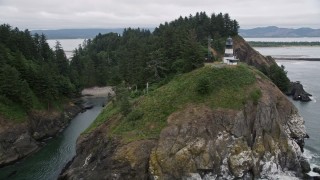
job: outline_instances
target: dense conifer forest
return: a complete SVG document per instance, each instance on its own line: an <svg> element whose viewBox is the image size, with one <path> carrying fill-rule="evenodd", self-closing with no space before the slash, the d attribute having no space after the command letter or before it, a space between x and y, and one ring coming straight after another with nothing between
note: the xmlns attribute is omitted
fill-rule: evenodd
<svg viewBox="0 0 320 180"><path fill-rule="evenodd" d="M69 63L63 50L59 42L58 41L53 51L49 46L44 35L35 34L33 37L28 30L21 31L17 28L12 28L10 25L4 24L0 26L0 114L5 114L9 119L11 118L15 119L19 114L21 112L23 117L26 112L31 109L50 109L53 105L57 105L63 98L70 97L76 94L77 92L76 88L69 78L71 74Z"/></svg>
<svg viewBox="0 0 320 180"><path fill-rule="evenodd" d="M59 42L52 50L47 43L45 35L39 34L32 35L28 30L22 31L7 24L0 25L0 113L15 120L17 112L22 112L22 117L31 109L50 109L62 99L69 98L77 94L82 88L95 86L116 85L124 82L128 86L143 89L146 83L162 83L168 81L172 76L190 71L204 65L205 59L215 60L207 49L208 43L219 52L223 53L225 38L238 34L239 25L237 21L230 19L229 15L220 13L208 16L204 11L188 17L180 17L174 21L161 24L152 33L150 30L126 28L121 35L116 33L99 34L93 39L88 39L74 51L73 58L69 62Z"/></svg>
<svg viewBox="0 0 320 180"><path fill-rule="evenodd" d="M158 83L170 79L173 75L188 72L199 67L203 66L205 59L208 58L208 43L219 52L223 54L225 40L228 36L232 36L238 33L239 26L237 20L232 20L228 14L213 14L209 17L204 11L188 17L180 17L174 21L161 24L152 32L148 31L150 30L126 28L122 35L115 33L99 34L92 40L88 40L81 46L74 51L74 55L71 61L71 80L79 87L88 87L96 85L102 86L107 85L115 85L124 82L131 87L144 88L146 83ZM217 57L210 57L212 53L209 53L210 61Z"/></svg>

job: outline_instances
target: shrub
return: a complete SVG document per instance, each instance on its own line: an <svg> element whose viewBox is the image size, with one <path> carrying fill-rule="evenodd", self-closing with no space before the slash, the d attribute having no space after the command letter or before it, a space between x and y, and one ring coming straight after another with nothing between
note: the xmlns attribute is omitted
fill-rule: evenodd
<svg viewBox="0 0 320 180"><path fill-rule="evenodd" d="M200 95L204 95L209 93L210 89L210 83L208 78L203 77L199 79L198 79L197 83L196 90Z"/></svg>
<svg viewBox="0 0 320 180"><path fill-rule="evenodd" d="M253 90L250 94L250 98L253 102L254 104L258 104L258 100L261 98L262 94L261 90L260 89L257 89Z"/></svg>
<svg viewBox="0 0 320 180"><path fill-rule="evenodd" d="M128 98L124 98L120 100L120 110L123 115L126 116L131 110L130 102L129 102Z"/></svg>
<svg viewBox="0 0 320 180"><path fill-rule="evenodd" d="M260 70L262 72L268 77L269 77L272 82L283 92L286 92L288 89L290 85L290 81L288 77L287 76L287 71L285 71L285 68L282 64L280 68L277 64L274 64L269 67L269 68L265 66L261 67Z"/></svg>
<svg viewBox="0 0 320 180"><path fill-rule="evenodd" d="M127 115L126 120L129 121L135 121L143 117L144 113L142 111L138 110L134 110L132 111Z"/></svg>

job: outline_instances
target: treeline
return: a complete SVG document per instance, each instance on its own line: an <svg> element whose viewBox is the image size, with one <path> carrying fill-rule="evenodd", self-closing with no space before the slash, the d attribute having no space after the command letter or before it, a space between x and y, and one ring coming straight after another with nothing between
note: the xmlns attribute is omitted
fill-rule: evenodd
<svg viewBox="0 0 320 180"><path fill-rule="evenodd" d="M249 44L254 47L274 47L291 46L320 46L320 42L319 41L311 42L272 42L256 41L248 41Z"/></svg>
<svg viewBox="0 0 320 180"><path fill-rule="evenodd" d="M103 35L99 34L92 40L88 40L81 46L74 51L74 55L71 61L71 80L79 87L88 87L96 85L102 86L105 85L114 85L124 82L133 87L144 88L147 82L151 83L164 81L175 74L188 72L196 68L203 66L205 59L208 55L207 49L208 43L221 53L224 51L225 39L238 33L239 26L237 21L230 19L229 15L220 13L209 16L204 12L200 12L193 16L185 17L180 17L172 22L161 24L152 33L148 30L126 28L121 36L116 33L111 33Z"/></svg>
<svg viewBox="0 0 320 180"><path fill-rule="evenodd" d="M76 93L76 88L70 80L71 70L65 54L59 42L58 41L53 51L48 44L45 36L36 34L33 37L28 30L21 31L17 28L12 28L10 25L4 24L0 26L0 113L5 112L7 107L13 106L17 104L27 111L33 108L50 108L53 102L65 97L69 97Z"/></svg>

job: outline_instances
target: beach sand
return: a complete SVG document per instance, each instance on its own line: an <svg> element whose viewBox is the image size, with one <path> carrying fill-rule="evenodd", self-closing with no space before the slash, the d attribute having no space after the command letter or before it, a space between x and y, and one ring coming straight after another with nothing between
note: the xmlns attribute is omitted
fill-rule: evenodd
<svg viewBox="0 0 320 180"><path fill-rule="evenodd" d="M109 93L110 93L113 97L114 93L111 86L107 86L105 87L96 87L88 88L84 89L81 93L83 96L87 95L92 96L103 97L107 97Z"/></svg>

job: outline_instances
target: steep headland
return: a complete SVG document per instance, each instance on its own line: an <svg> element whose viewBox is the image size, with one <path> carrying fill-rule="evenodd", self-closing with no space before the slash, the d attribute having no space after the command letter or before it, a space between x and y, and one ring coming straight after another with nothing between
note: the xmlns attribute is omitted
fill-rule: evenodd
<svg viewBox="0 0 320 180"><path fill-rule="evenodd" d="M262 55L251 47L241 36L236 36L233 38L234 42L234 50L237 57L238 59L239 57L240 61L252 66L257 67L255 68L260 69L264 66L269 67L274 64L276 64L275 60L272 57L268 56L266 57Z"/></svg>
<svg viewBox="0 0 320 180"><path fill-rule="evenodd" d="M255 67L266 74L268 74L269 78L284 92L288 95L293 97L294 100L299 100L304 102L311 101L309 96L313 96L308 93L303 89L303 85L299 82L289 82L285 71L277 65L275 60L270 56L265 57L255 50L240 36L234 36L234 50L237 57L242 62ZM279 73L282 74L282 76L279 76Z"/></svg>
<svg viewBox="0 0 320 180"><path fill-rule="evenodd" d="M302 155L304 139L307 135L304 126L304 121L290 101L286 97L270 80L261 73L253 68L246 65L231 66L204 67L183 75L178 76L166 85L134 100L131 112L125 117L117 105L111 102L100 115L93 124L77 141L77 155L61 175L60 179L161 179L202 178L206 177L217 178L242 178L246 179L265 178L285 172L292 175L299 176L311 169Z"/></svg>

